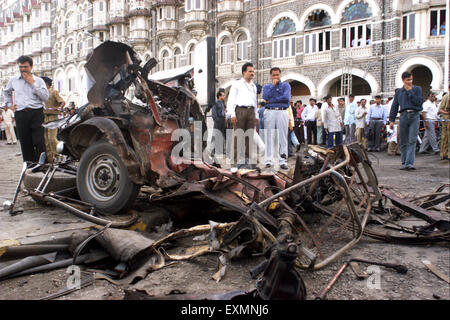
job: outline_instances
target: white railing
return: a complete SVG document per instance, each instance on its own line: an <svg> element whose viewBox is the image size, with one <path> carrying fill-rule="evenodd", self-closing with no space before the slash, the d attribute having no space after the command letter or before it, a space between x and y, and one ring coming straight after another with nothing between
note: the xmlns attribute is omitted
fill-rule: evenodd
<svg viewBox="0 0 450 320"><path fill-rule="evenodd" d="M235 74L239 74L239 76L242 72L242 66L247 62L249 61L239 61L234 64L234 72Z"/></svg>
<svg viewBox="0 0 450 320"><path fill-rule="evenodd" d="M205 22L207 21L207 11L192 10L194 11L185 12L185 23L196 22L200 21Z"/></svg>
<svg viewBox="0 0 450 320"><path fill-rule="evenodd" d="M161 20L157 21L157 30L161 32L163 32L166 30L176 30L178 27L178 21L176 20L169 20L163 19L165 20Z"/></svg>
<svg viewBox="0 0 450 320"><path fill-rule="evenodd" d="M323 52L319 52L315 53L307 54L304 55L303 63L305 64L309 64L326 62L331 61L331 53L330 51L327 51Z"/></svg>
<svg viewBox="0 0 450 320"><path fill-rule="evenodd" d="M52 63L49 61L45 61L47 62L43 62L41 63L43 71L44 70L50 70L52 67Z"/></svg>
<svg viewBox="0 0 450 320"><path fill-rule="evenodd" d="M232 65L233 64L226 64L224 65L219 65L218 68L218 75L221 76L231 75L233 70Z"/></svg>
<svg viewBox="0 0 450 320"><path fill-rule="evenodd" d="M340 51L340 57L341 59L352 58L361 58L368 57L372 56L372 46L363 46L365 47L361 47L342 49Z"/></svg>
<svg viewBox="0 0 450 320"><path fill-rule="evenodd" d="M432 36L428 37L427 41L427 45L430 47L440 47L440 46L444 47L445 45L445 35L441 35L443 36Z"/></svg>
<svg viewBox="0 0 450 320"><path fill-rule="evenodd" d="M220 13L228 11L242 11L243 9L243 1L239 0L226 0L224 1L219 1L217 5L218 5L217 11Z"/></svg>
<svg viewBox="0 0 450 320"><path fill-rule="evenodd" d="M293 57L277 58L278 59L273 58L271 61L271 66L274 67L284 67L295 66L296 64L296 58L294 55Z"/></svg>
<svg viewBox="0 0 450 320"><path fill-rule="evenodd" d="M413 49L417 48L416 41L415 39L410 39L408 40L402 40L400 44L400 49L402 50Z"/></svg>
<svg viewBox="0 0 450 320"><path fill-rule="evenodd" d="M135 30L137 31L132 30L130 33L130 40L137 39L148 39L148 31L144 30Z"/></svg>

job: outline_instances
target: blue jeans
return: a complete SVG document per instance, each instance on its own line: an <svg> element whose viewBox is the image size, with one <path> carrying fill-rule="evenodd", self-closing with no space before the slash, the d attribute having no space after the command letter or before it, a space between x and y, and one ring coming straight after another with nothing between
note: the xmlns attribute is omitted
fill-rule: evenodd
<svg viewBox="0 0 450 320"><path fill-rule="evenodd" d="M292 156L294 154L292 150L292 146L297 147L297 146L299 143L299 142L294 132L294 130L290 131L289 130L288 139L288 152L289 156Z"/></svg>
<svg viewBox="0 0 450 320"><path fill-rule="evenodd" d="M416 144L417 140L418 133L420 120L420 111L410 112L405 111L401 113L400 120L400 145L402 166L409 167L414 166Z"/></svg>
<svg viewBox="0 0 450 320"><path fill-rule="evenodd" d="M328 132L328 135L327 148L330 149L341 144L342 144L342 131L337 131L339 132ZM334 139L333 139L335 136L335 142Z"/></svg>

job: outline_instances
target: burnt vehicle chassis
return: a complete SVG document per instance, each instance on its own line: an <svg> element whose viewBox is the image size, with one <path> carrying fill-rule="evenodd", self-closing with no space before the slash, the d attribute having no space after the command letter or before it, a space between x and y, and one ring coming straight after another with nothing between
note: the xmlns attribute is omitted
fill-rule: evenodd
<svg viewBox="0 0 450 320"><path fill-rule="evenodd" d="M94 204L99 212L116 213L126 208L135 200L141 185L149 185L164 189L179 185L184 181L183 177L175 173L170 167L170 153L175 142L170 140L173 131L180 128L189 130L192 121L201 121L203 129L206 130L205 116L195 97L191 75L187 73L177 77L179 87L172 87L160 82L148 79L148 73L156 64L156 59L151 59L141 68L141 62L132 48L122 43L107 41L94 50L85 67L88 74L94 82L88 93L89 103L81 107L73 117L52 125L58 127L58 140L65 142L62 153L79 162L77 173L77 187L81 200ZM135 89L135 97L141 102L135 103L125 97L125 93L133 85Z"/></svg>

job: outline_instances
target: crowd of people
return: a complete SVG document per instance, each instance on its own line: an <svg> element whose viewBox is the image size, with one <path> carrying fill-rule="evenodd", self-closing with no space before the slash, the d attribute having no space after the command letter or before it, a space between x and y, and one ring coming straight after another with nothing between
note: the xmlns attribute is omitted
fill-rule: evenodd
<svg viewBox="0 0 450 320"><path fill-rule="evenodd" d="M214 123L213 139L227 142L221 145L229 149L232 139L225 139L227 129L232 131L234 150L231 161L236 168L255 168L258 161L254 146L263 151L265 168L274 167L274 156L278 153L278 163L281 169L288 170L288 158L300 150L302 145L320 145L332 148L343 143L350 144L357 142L366 148L368 152L381 152L384 138L388 144L388 154L401 156L402 170L415 170L414 163L417 142L420 141L419 153L428 153L429 147L434 154L440 154L442 160L449 160L450 103L449 94L444 94L439 104L434 93L430 92L425 102L420 87L413 85L413 75L407 71L402 74L403 86L395 91L395 96L383 101L379 94L368 103L366 99L355 100L355 96L351 94L347 97L339 97L336 103L331 96L325 96L320 101L311 97L306 105L301 100L293 101L289 83L281 81L281 68L273 67L270 71L270 82L262 86L253 82L254 68L252 63L248 62L242 66L242 78L234 82L226 98L225 89L218 89L217 100L212 109L212 116ZM53 121L75 111L75 106L72 101L68 107L57 91L52 88L52 80L47 77L37 77L32 73L33 61L30 56L22 56L17 61L21 75L11 78L4 92L5 104L1 110L0 121L8 144L16 144L19 140L24 161L36 162L42 152L46 152L48 161L53 161L56 155L56 130L44 129L43 123ZM419 134L421 120L425 133L422 138ZM439 128L441 132L441 142L439 148L437 136ZM216 153L223 153L224 150L212 150ZM244 139L239 140L239 132Z"/></svg>
<svg viewBox="0 0 450 320"><path fill-rule="evenodd" d="M232 85L227 103L224 89L219 89L217 96L218 100L212 109L214 128L219 128L224 138L226 128L235 130L254 130L264 142L265 156L264 162L267 169L274 165L274 148L278 148L278 162L281 169L288 170L287 159L299 151L302 145L319 145L330 148L343 144L359 143L369 152L380 152L386 148L389 155L401 155L401 170L414 170L415 152L440 154L442 160L449 160L448 133L450 129L449 118L450 108L448 94L444 94L439 104L435 93L431 92L425 101L420 87L413 85L413 75L406 71L402 75L403 86L395 91L395 96L384 99L378 94L371 100L361 99L357 101L352 93L347 97L338 97L337 102L329 95L322 98L320 102L312 96L306 105L300 100L292 101L290 84L281 81L281 70L275 67L270 70L271 83L264 85L258 104L259 87L253 82L254 72L253 65L247 62L242 69L243 77ZM249 163L250 155L247 143L245 147L245 154L236 157L238 144L235 139L233 164L238 168L255 168L255 162ZM438 145L438 130L442 131L441 146ZM274 144L274 133L277 132L277 139ZM254 133L249 133L247 137L252 137ZM417 143L421 149L416 150Z"/></svg>

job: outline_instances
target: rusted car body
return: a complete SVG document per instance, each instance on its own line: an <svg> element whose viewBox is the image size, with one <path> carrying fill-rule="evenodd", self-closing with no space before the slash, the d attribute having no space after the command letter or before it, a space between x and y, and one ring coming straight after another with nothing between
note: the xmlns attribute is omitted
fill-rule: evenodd
<svg viewBox="0 0 450 320"><path fill-rule="evenodd" d="M200 121L206 131L205 117L201 108L195 99L191 75L188 73L177 76L179 86L172 87L160 82L147 79L150 69L156 65L156 61L152 58L141 68L141 62L131 47L122 43L106 41L94 50L85 67L88 75L93 80L93 85L88 92L89 103L81 107L76 114L70 118L60 121L58 139L64 142L63 153L79 161L77 180L78 193L83 200L95 204L98 210L110 213L118 212L130 204L136 196L141 185L149 185L161 188L170 188L183 183L185 179L173 170L170 159L170 154L173 146L176 142L171 139L173 131L180 128L189 129L193 121ZM134 101L127 99L125 94L130 87L134 87ZM122 174L125 167L127 175Z"/></svg>

